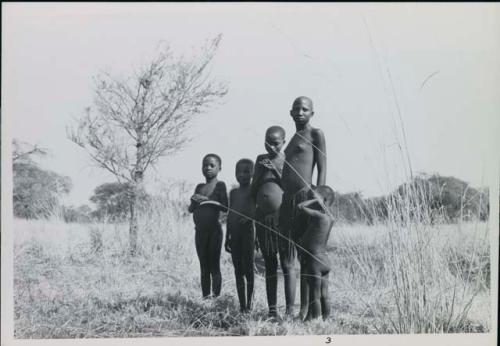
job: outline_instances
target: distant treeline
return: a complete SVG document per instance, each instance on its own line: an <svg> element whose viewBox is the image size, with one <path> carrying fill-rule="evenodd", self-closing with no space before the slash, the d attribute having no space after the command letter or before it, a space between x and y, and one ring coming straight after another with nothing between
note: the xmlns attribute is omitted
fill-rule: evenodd
<svg viewBox="0 0 500 346"><path fill-rule="evenodd" d="M420 174L410 182L401 185L387 196L363 198L362 194L358 192L342 194L338 192L334 206L334 214L340 222L353 223L361 222L371 224L375 222L385 221L393 217L410 219L425 218L432 222L456 222L462 220L487 220L489 213L489 192L487 188L475 188L463 181L454 177L446 177L436 174L432 175Z"/></svg>
<svg viewBox="0 0 500 346"><path fill-rule="evenodd" d="M333 209L334 215L339 222L352 223L374 223L401 218L401 221L419 219L432 222L454 222L474 219L487 220L489 212L489 193L487 188L474 188L467 183L454 177L446 177L436 174L432 175L420 174L409 182L401 185L387 196L364 198L361 193L337 193ZM55 215L69 222L90 222L94 221L119 222L128 220L130 210L131 186L125 183L105 183L96 187L89 201L95 206L82 205L77 207L61 205L60 198L71 190L72 184L71 179L40 167L33 158L46 155L45 149L14 140L13 161L13 177L14 187L13 194L14 216L21 218L34 219L51 217ZM170 209L174 208L179 215L186 213L187 202L180 197L174 198L166 197L171 200L168 204ZM142 208L146 211L152 199L162 198L162 196L155 197L143 192L139 199Z"/></svg>

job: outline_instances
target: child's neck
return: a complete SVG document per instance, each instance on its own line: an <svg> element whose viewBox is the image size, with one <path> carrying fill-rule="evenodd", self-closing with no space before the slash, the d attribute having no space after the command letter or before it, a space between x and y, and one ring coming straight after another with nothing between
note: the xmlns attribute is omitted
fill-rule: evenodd
<svg viewBox="0 0 500 346"><path fill-rule="evenodd" d="M251 185L249 183L247 184L240 184L239 187L242 188L247 188Z"/></svg>
<svg viewBox="0 0 500 346"><path fill-rule="evenodd" d="M207 184L212 183L217 181L217 176L213 176L215 177L207 178L206 177L206 182Z"/></svg>
<svg viewBox="0 0 500 346"><path fill-rule="evenodd" d="M296 124L296 132L298 132L303 130L310 129L311 127L310 123L308 122L304 124L297 124L296 122L295 126Z"/></svg>

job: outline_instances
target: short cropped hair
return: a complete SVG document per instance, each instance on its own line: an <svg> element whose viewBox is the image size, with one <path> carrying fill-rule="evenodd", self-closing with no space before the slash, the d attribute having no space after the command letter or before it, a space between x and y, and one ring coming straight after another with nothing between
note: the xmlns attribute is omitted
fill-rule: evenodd
<svg viewBox="0 0 500 346"><path fill-rule="evenodd" d="M314 109L314 107L312 99L306 96L298 96L293 102L292 106L298 103L303 100L305 100L310 103L311 107L311 109Z"/></svg>
<svg viewBox="0 0 500 346"><path fill-rule="evenodd" d="M285 130L280 126L275 125L270 127L266 130L266 137L271 133L279 133L279 135L283 138L285 138Z"/></svg>
<svg viewBox="0 0 500 346"><path fill-rule="evenodd" d="M210 157L214 158L218 163L220 168L221 166L222 161L220 157L221 156L217 156L219 155L213 153L209 153L204 156L202 161L203 161L208 158Z"/></svg>
<svg viewBox="0 0 500 346"><path fill-rule="evenodd" d="M326 202L327 205L331 205L334 202L335 198L335 194L332 188L326 185L321 185L316 187L315 192L321 196Z"/></svg>
<svg viewBox="0 0 500 346"><path fill-rule="evenodd" d="M240 165L246 164L250 165L250 166L253 170L254 163L251 159L245 158L241 158L243 159L238 160L236 164L236 168Z"/></svg>

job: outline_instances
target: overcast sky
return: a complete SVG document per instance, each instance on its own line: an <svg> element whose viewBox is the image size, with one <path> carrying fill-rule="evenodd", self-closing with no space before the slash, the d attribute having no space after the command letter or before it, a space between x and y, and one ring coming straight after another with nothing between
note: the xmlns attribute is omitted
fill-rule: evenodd
<svg viewBox="0 0 500 346"><path fill-rule="evenodd" d="M163 158L154 171L147 172L148 187L181 179L193 183L202 181L201 157L208 152L218 153L224 159L220 178L230 185L234 183L234 164L241 157L254 158L263 151L264 130L271 125L283 125L289 140L295 131L289 112L294 97L305 95L313 99L316 113L310 122L324 131L327 144L328 166L327 183L340 192L361 191L365 196L382 195L405 179L406 152L403 130L413 171L452 175L478 186L486 184L499 166L497 157L500 110L500 7L496 4L299 4L205 3L95 4L3 3L2 8L2 118L8 117L12 137L48 148L52 156L42 161L44 167L72 178L74 187L66 203L87 203L94 187L103 182L113 181L113 177L92 164L86 153L67 139L65 130L92 102L92 77L103 69L122 76L152 58L159 41L168 41L176 52L189 54L192 48L201 46L206 39L223 33L221 45L212 66L212 77L229 82L229 92L221 105L195 119L189 130L197 139L177 155Z"/></svg>

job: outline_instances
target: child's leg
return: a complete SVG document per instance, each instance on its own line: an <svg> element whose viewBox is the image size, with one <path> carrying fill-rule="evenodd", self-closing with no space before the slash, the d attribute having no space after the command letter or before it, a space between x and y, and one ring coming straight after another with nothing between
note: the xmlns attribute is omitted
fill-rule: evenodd
<svg viewBox="0 0 500 346"><path fill-rule="evenodd" d="M231 239L231 255L234 267L236 286L237 294L240 306L240 310L245 311L246 305L245 286L243 264L242 261L242 254L241 247L243 242L239 235L235 234L238 232L232 232L233 235Z"/></svg>
<svg viewBox="0 0 500 346"><path fill-rule="evenodd" d="M321 305L320 301L321 295L321 274L317 264L318 264L316 260L312 260L310 264L307 267L308 269L306 274L309 285L309 310L307 315L306 320L314 319L318 318L321 314Z"/></svg>
<svg viewBox="0 0 500 346"><path fill-rule="evenodd" d="M263 215L257 210L256 214L258 222L263 224L272 229L270 230L261 226L260 224L256 223L256 232L264 262L265 268L265 272L266 293L269 310L269 314L273 316L277 315L277 286L278 278L277 274L278 264L278 256L277 252L278 246L278 238L276 234L271 230L279 230L277 226L279 211L274 215L274 219L270 222L265 222L265 215Z"/></svg>
<svg viewBox="0 0 500 346"><path fill-rule="evenodd" d="M249 230L245 230L246 236L242 247L246 250L241 252L245 253L244 254L243 262L245 267L245 275L247 287L247 294L246 309L251 310L252 306L252 302L254 290L254 255L255 233L252 225Z"/></svg>
<svg viewBox="0 0 500 346"><path fill-rule="evenodd" d="M296 281L296 275L294 266L295 264L295 246L292 241L291 234L292 236L292 228L291 221L293 214L293 197L287 196L284 193L283 200L280 210L279 222L280 224L279 249L280 259L284 280L286 311L286 315L293 315L295 297Z"/></svg>
<svg viewBox="0 0 500 346"><path fill-rule="evenodd" d="M221 286L222 278L221 280L220 261L221 250L222 246L223 234L220 224L217 229L215 229L210 232L209 243L209 255L210 271L212 278L212 290L214 296L219 296L221 291Z"/></svg>
<svg viewBox="0 0 500 346"><path fill-rule="evenodd" d="M200 264L201 279L201 283L202 293L203 297L208 297L210 294L210 285L211 287L210 278L210 263L208 247L209 243L208 242L207 232L203 232L205 231L196 229L195 236L195 241L196 249Z"/></svg>
<svg viewBox="0 0 500 346"><path fill-rule="evenodd" d="M309 285L307 279L306 261L303 257L300 261L300 311L299 316L301 320L305 319L308 313L309 303Z"/></svg>
<svg viewBox="0 0 500 346"><path fill-rule="evenodd" d="M300 265L300 297L301 301L300 308L300 312L299 316L303 319L307 316L309 307L310 286L305 275L302 274L306 271L305 267L311 260L308 253L300 247L299 241L302 237L308 226L309 218L305 215L298 212L296 205L307 200L308 196L309 188L304 188L296 193L294 197L295 205L292 232L293 238L297 245L297 252Z"/></svg>
<svg viewBox="0 0 500 346"><path fill-rule="evenodd" d="M322 275L321 284L321 308L323 320L325 320L329 317L330 313L330 305L328 289L329 283L329 272L326 272L326 274Z"/></svg>
<svg viewBox="0 0 500 346"><path fill-rule="evenodd" d="M295 261L295 250L291 243L287 242L287 244L282 244L280 251L280 259L284 280L285 297L286 311L286 315L293 315L294 307L296 284Z"/></svg>
<svg viewBox="0 0 500 346"><path fill-rule="evenodd" d="M269 314L273 315L277 314L277 291L278 277L277 273L278 263L278 256L276 252L270 253L263 256L264 258L266 274L266 292L269 310Z"/></svg>

